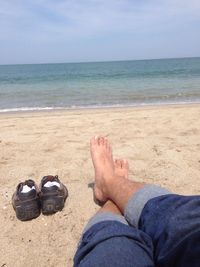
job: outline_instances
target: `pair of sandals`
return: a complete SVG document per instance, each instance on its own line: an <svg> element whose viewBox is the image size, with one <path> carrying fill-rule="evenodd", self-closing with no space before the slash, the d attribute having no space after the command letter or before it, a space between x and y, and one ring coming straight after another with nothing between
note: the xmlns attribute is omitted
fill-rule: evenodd
<svg viewBox="0 0 200 267"><path fill-rule="evenodd" d="M57 212L62 210L64 206L66 200L68 196L68 191L66 187L59 179L57 175L55 176L49 175L43 177L41 181L39 188L34 181L30 179L23 182L19 183L12 197L12 204L15 211L16 215L19 220L24 221L30 220L38 217L41 212L45 215L49 215Z"/></svg>

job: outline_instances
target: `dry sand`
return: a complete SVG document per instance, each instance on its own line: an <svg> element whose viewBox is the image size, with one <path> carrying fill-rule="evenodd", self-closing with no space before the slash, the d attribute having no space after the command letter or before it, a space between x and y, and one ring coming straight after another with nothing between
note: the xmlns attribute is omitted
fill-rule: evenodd
<svg viewBox="0 0 200 267"><path fill-rule="evenodd" d="M100 134L108 137L113 147L115 158L127 158L130 163L130 178L149 183L155 183L166 187L179 194L200 194L200 105L188 105L186 106L171 106L140 108L118 109L74 111L65 111L45 113L34 113L8 114L0 115L0 180L1 184L0 191L0 241L0 267L27 266L68 266L72 266L74 253L83 228L85 224L98 208L92 201L92 192L88 185L93 179L93 170L89 150L89 139L94 135ZM11 205L11 197L18 183L30 177L39 184L41 177L50 174L58 174L61 179L67 186L69 190L69 196L63 211L51 216L40 215L37 219L27 222L22 222L17 220Z"/></svg>

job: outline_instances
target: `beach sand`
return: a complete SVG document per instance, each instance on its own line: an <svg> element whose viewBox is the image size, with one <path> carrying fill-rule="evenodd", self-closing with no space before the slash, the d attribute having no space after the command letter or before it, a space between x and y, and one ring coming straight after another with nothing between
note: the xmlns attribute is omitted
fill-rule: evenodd
<svg viewBox="0 0 200 267"><path fill-rule="evenodd" d="M84 226L90 217L99 209L93 201L92 189L87 187L93 180L94 174L89 149L89 140L94 135L106 135L112 144L115 158L128 158L130 165L130 179L157 184L167 187L174 192L187 195L200 193L200 105L187 105L185 106L169 106L114 109L85 110L33 113L0 114L0 180L1 184L0 191L0 241L0 266L18 267L25 266L55 266L60 267L73 265L73 257ZM11 204L11 197L18 183L28 178L34 179L38 184L43 176L49 174L58 174L60 178L68 188L69 195L63 211L51 216L40 215L37 219L27 222L17 220Z"/></svg>

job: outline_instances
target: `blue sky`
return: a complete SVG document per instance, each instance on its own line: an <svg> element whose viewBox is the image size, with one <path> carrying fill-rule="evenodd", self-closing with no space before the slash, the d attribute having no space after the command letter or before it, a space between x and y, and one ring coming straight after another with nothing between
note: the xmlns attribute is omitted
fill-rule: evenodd
<svg viewBox="0 0 200 267"><path fill-rule="evenodd" d="M0 64L32 63L65 62L96 61L140 59L200 56L200 1L198 0L129 0L0 0Z"/></svg>

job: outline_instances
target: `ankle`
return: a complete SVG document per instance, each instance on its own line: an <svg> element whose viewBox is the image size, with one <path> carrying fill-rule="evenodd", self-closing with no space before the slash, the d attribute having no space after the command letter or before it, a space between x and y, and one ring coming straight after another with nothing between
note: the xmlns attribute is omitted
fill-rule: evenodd
<svg viewBox="0 0 200 267"><path fill-rule="evenodd" d="M98 213L103 212L111 212L115 214L121 215L121 213L119 209L112 201L108 200L101 208L98 212Z"/></svg>
<svg viewBox="0 0 200 267"><path fill-rule="evenodd" d="M121 184L121 179L125 179L119 176L115 176L113 175L109 177L109 180L107 176L107 180L106 178L105 181L103 189L104 193L107 197L108 199L112 199L112 194L114 189L115 190L117 184Z"/></svg>

